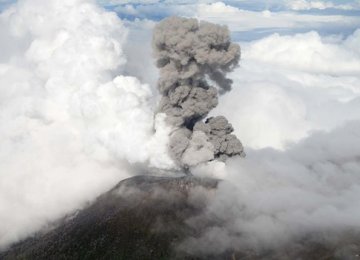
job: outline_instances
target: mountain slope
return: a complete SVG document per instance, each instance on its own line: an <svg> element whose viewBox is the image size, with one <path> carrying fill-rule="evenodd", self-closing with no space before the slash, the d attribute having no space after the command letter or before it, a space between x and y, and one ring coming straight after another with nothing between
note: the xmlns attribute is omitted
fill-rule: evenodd
<svg viewBox="0 0 360 260"><path fill-rule="evenodd" d="M61 221L51 230L38 234L15 245L7 251L0 254L0 259L8 260L19 259L56 260L67 259L106 259L129 260L235 260L243 259L250 260L257 259L266 260L291 259L316 260L320 259L325 260L335 259L344 260L354 260L360 258L360 235L355 232L351 234L340 234L333 243L326 239L317 239L325 235L318 234L304 238L299 241L292 241L273 250L235 249L210 255L190 255L180 250L178 246L185 239L191 237L200 237L209 228L220 227L224 224L207 213L207 204L216 193L219 180L206 178L202 179L191 176L176 177L136 176L122 181L111 190L98 198L94 203ZM200 220L196 226L188 224L188 220L199 216Z"/></svg>
<svg viewBox="0 0 360 260"><path fill-rule="evenodd" d="M189 235L195 235L196 231L187 226L184 221L202 211L205 205L197 200L195 204L189 200L191 188L200 188L206 193L216 188L218 181L213 179L199 179L189 176L176 178L145 176L137 176L121 182L110 191L99 197L92 205L60 223L58 227L46 233L36 235L14 246L8 251L0 255L0 259L127 259L166 259L175 258L174 244Z"/></svg>

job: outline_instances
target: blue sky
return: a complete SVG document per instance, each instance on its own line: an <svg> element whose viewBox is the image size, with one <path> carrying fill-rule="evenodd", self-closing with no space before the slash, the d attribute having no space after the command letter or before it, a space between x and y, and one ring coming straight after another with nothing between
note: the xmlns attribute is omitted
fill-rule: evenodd
<svg viewBox="0 0 360 260"><path fill-rule="evenodd" d="M315 30L322 35L337 34L341 34L345 36L352 34L360 25L360 0L354 0L292 0L225 0L221 1L211 0L199 0L195 1L183 0L95 0L101 5L109 10L115 11L121 19L132 21L136 19L142 19L158 21L169 15L193 16L197 16L197 10L203 8L200 6L210 5L216 3L222 3L229 7L255 14L256 13L260 14L265 11L271 13L273 16L280 15L288 16L288 20L295 19L299 25L303 20L304 26L285 26L277 25L276 27L266 26L266 21L262 26L245 30L239 30L232 28L233 37L238 40L252 40L257 39L275 32L281 34L290 34L310 31ZM233 23L249 23L251 27L252 21L241 19L241 11L233 17ZM12 0L0 0L0 11L17 1ZM327 21L319 22L312 22L311 19L322 18ZM221 22L222 15L218 12L216 22ZM229 23L229 17L225 17L228 19L224 23ZM337 18L341 18L342 22L338 22ZM332 22L335 18L337 22Z"/></svg>
<svg viewBox="0 0 360 260"><path fill-rule="evenodd" d="M98 2L106 8L114 11L123 19L132 21L135 19L144 19L156 21L160 20L167 16L174 15L178 15L191 17L193 16L222 23L229 25L235 39L238 40L254 40L273 33L286 34L290 34L310 31L315 30L322 35L337 34L341 34L345 36L352 34L360 24L360 1L321 1L299 0L267 1L231 0L217 1L211 0L187 1L145 0L131 1L98 0ZM199 14L204 7L214 5L219 5L220 3L227 7L230 11L230 13L220 11L215 14L210 12L207 17L206 12ZM231 27L233 23L248 25L246 29L242 29ZM251 28L252 24L256 23L255 19L259 20L263 24ZM279 20L278 17L282 17L282 21L278 21L274 27L273 22L267 23L267 21ZM288 22L294 22L297 23L290 26L284 24ZM258 15L264 13L266 17ZM280 25L283 21L284 26Z"/></svg>
<svg viewBox="0 0 360 260"><path fill-rule="evenodd" d="M0 0L0 10L3 10L12 3L16 2L12 0Z"/></svg>

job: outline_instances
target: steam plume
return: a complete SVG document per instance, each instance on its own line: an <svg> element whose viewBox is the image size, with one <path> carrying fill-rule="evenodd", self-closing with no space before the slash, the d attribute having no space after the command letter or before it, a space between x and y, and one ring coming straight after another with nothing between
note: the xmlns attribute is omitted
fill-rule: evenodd
<svg viewBox="0 0 360 260"><path fill-rule="evenodd" d="M226 73L234 69L238 64L240 57L240 45L231 42L227 27L205 22L199 22L195 19L191 19L176 17L170 17L160 22L155 28L153 38L153 45L157 66L160 70L160 78L158 82L158 89L162 96L158 110L166 114L168 122L177 129L170 135L170 153L179 165L187 167L195 165L205 161L210 161L215 159L224 160L229 157L237 155L245 156L242 145L235 135L232 135L233 129L225 117L221 116L206 119L204 123L202 119L218 104L218 93L231 90L232 79L226 78ZM210 80L217 88L209 84Z"/></svg>

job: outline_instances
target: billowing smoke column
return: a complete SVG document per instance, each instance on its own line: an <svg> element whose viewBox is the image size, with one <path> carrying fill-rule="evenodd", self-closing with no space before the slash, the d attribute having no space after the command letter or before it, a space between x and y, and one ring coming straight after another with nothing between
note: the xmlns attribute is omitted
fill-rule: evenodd
<svg viewBox="0 0 360 260"><path fill-rule="evenodd" d="M211 117L202 122L207 115L218 103L218 92L224 92L231 89L232 80L228 79L225 75L238 65L240 57L240 45L231 42L227 27L205 22L199 22L195 19L191 19L176 17L169 17L160 22L155 28L153 38L154 55L157 60L157 66L160 70L160 77L158 83L158 88L162 96L158 109L167 115L167 121L177 129L170 136L170 151L172 156L178 164L184 167L193 166L200 163L216 159L224 161L229 157L238 155L244 156L242 144L233 133L233 129L224 116ZM217 87L211 86L209 82L213 83Z"/></svg>

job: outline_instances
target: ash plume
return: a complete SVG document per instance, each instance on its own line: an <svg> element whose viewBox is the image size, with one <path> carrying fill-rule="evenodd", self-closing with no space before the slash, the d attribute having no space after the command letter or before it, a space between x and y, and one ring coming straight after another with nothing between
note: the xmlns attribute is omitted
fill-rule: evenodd
<svg viewBox="0 0 360 260"><path fill-rule="evenodd" d="M211 110L218 105L218 92L222 93L231 90L232 79L226 78L226 73L230 72L238 65L240 58L240 45L231 42L229 31L227 27L193 19L177 17L169 17L160 22L154 29L153 40L153 48L157 66L160 70L160 77L158 83L158 89L162 96L159 104L158 112L166 113L168 122L177 129L171 134L169 147L171 155L180 166L187 167L196 165L200 163L216 159L224 161L229 157L238 155L244 156L242 144L236 136L232 134L233 128L224 116L211 117L203 121Z"/></svg>

